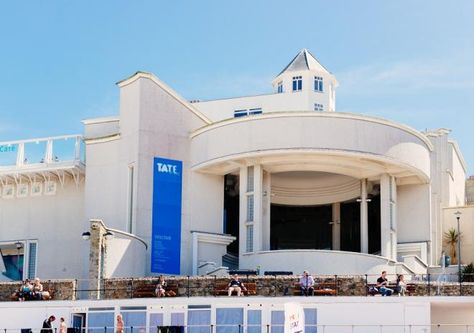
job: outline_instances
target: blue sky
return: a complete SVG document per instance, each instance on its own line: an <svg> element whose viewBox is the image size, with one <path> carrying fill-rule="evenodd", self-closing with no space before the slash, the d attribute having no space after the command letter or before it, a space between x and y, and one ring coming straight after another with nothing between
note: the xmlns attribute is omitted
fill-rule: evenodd
<svg viewBox="0 0 474 333"><path fill-rule="evenodd" d="M277 1L119 1L17 1L3 2L0 6L0 67L3 79L0 88L0 141L82 132L81 119L118 114L118 89L114 83L140 70L151 71L188 99L207 99L270 92L270 80L285 66L300 49L307 48L339 79L340 86L337 92L337 110L374 115L402 122L420 130L444 127L452 130L452 135L459 143L469 166L470 173L474 173L474 142L472 138L474 113L474 0L445 1L422 0L376 1Z"/></svg>

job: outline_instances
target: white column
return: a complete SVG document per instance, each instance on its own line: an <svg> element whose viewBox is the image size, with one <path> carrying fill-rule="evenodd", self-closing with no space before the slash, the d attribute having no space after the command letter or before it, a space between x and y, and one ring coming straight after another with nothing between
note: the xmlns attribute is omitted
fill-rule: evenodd
<svg viewBox="0 0 474 333"><path fill-rule="evenodd" d="M192 267L193 275L197 275L198 273L198 236L197 234L193 232L192 235Z"/></svg>
<svg viewBox="0 0 474 333"><path fill-rule="evenodd" d="M247 168L248 167L244 166L240 168L239 183L239 256L246 252L246 230L247 208Z"/></svg>
<svg viewBox="0 0 474 333"><path fill-rule="evenodd" d="M271 221L271 174L268 172L264 172L263 177L263 192L262 215L262 250L265 251L270 250L270 243Z"/></svg>
<svg viewBox="0 0 474 333"><path fill-rule="evenodd" d="M333 203L332 206L332 250L339 250L341 249L340 238L340 203Z"/></svg>
<svg viewBox="0 0 474 333"><path fill-rule="evenodd" d="M396 209L396 189L395 178L387 174L381 175L380 184L381 219L381 255L389 258L393 260L397 260L397 252L396 248L397 244L396 225L396 217L395 213Z"/></svg>
<svg viewBox="0 0 474 333"><path fill-rule="evenodd" d="M360 209L360 239L361 253L368 253L368 213L367 190L367 179L361 179L361 186Z"/></svg>
<svg viewBox="0 0 474 333"><path fill-rule="evenodd" d="M253 191L254 199L254 216L253 220L254 230L254 237L253 250L254 252L262 250L263 238L263 227L262 223L263 211L263 169L261 165L254 165L254 193Z"/></svg>
<svg viewBox="0 0 474 333"><path fill-rule="evenodd" d="M397 213L396 215L397 209L397 191L396 178L392 176L391 179L391 204L392 210L391 208L392 226L391 242L392 246L392 258L393 260L397 260L397 246L398 242L397 237Z"/></svg>
<svg viewBox="0 0 474 333"><path fill-rule="evenodd" d="M16 164L17 166L21 166L24 165L25 153L24 147L24 143L19 143L18 146L17 157Z"/></svg>
<svg viewBox="0 0 474 333"><path fill-rule="evenodd" d="M44 158L44 162L47 163L51 163L53 160L53 140L49 139L46 144L46 149Z"/></svg>

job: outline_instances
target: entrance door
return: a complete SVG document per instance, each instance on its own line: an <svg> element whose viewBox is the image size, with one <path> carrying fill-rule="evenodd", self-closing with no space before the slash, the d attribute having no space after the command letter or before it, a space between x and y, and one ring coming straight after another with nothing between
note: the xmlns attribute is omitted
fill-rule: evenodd
<svg viewBox="0 0 474 333"><path fill-rule="evenodd" d="M71 325L76 333L83 333L83 329L85 324L85 316L87 316L83 313L74 313L73 315L72 313L72 319L71 321L72 325Z"/></svg>

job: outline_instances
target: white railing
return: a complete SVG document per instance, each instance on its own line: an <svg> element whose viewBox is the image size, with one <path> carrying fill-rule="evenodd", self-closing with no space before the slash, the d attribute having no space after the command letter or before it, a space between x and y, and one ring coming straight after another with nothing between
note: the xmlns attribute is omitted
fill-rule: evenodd
<svg viewBox="0 0 474 333"><path fill-rule="evenodd" d="M83 152L84 154L83 143L83 139L81 135L65 135L51 137L12 141L0 142L0 167L14 167L19 168L36 164L49 164L68 161L84 161Z"/></svg>

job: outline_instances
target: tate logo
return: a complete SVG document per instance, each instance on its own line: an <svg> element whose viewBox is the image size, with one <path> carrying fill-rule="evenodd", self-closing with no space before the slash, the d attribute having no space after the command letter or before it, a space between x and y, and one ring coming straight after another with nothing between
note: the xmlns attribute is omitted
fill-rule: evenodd
<svg viewBox="0 0 474 333"><path fill-rule="evenodd" d="M157 168L158 172L162 173L166 173L175 175L179 175L178 170L177 172L177 167L176 165L161 163L157 163Z"/></svg>

